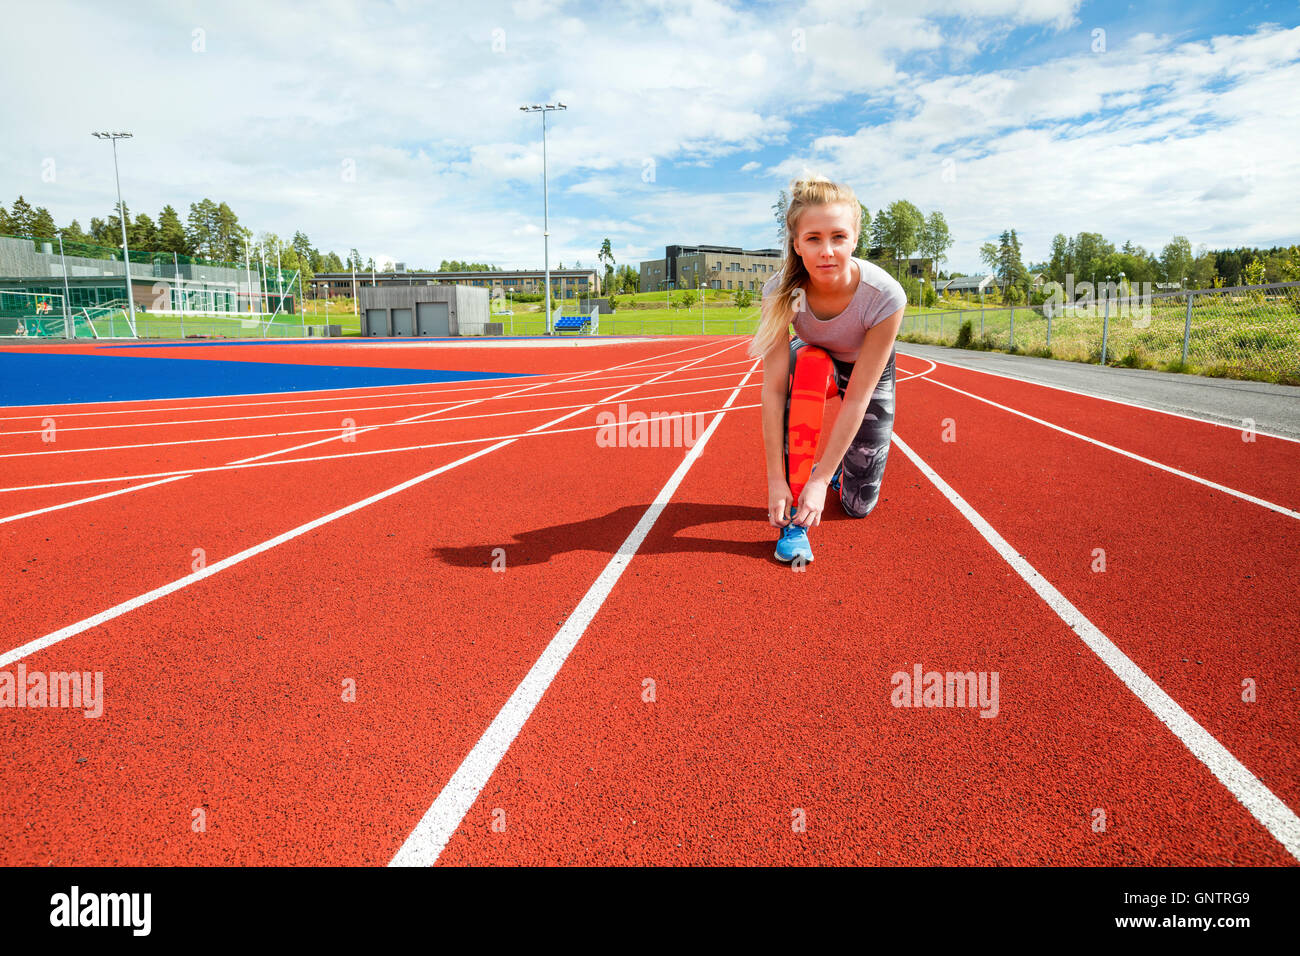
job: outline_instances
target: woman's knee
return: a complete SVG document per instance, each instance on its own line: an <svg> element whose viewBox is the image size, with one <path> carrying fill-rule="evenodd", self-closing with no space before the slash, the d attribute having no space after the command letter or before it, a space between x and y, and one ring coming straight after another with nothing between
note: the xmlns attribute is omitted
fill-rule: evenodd
<svg viewBox="0 0 1300 956"><path fill-rule="evenodd" d="M847 516L860 519L868 516L875 508L879 499L878 489L876 494L865 497L841 494L840 501L841 507Z"/></svg>

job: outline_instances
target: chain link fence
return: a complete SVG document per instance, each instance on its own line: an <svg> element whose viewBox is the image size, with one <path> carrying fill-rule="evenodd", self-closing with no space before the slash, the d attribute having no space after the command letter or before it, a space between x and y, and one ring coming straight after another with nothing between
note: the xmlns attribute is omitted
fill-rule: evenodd
<svg viewBox="0 0 1300 956"><path fill-rule="evenodd" d="M990 349L1076 361L1300 385L1300 281L1253 286L1181 291L1142 296L1104 297L1071 303L912 312L905 316L900 333L901 340L978 349Z"/></svg>

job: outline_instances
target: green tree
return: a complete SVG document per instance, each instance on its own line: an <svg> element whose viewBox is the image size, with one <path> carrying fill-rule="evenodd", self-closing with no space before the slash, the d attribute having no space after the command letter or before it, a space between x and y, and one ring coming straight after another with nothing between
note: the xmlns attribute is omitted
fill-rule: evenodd
<svg viewBox="0 0 1300 956"><path fill-rule="evenodd" d="M877 223L884 218L885 225L881 233L883 245L892 249L896 264L896 277L901 276L901 260L910 257L911 253L916 250L925 220L923 215L915 205L906 200L896 200L878 217Z"/></svg>
<svg viewBox="0 0 1300 956"><path fill-rule="evenodd" d="M216 217L215 253L217 258L230 262L237 262L244 257L245 246L251 238L251 232L241 227L237 216L226 203L222 202L217 206Z"/></svg>
<svg viewBox="0 0 1300 956"><path fill-rule="evenodd" d="M1072 256L1069 241L1065 235L1058 233L1053 238L1051 248L1051 257L1047 267L1048 276L1050 280L1064 284L1068 273L1072 272L1073 266Z"/></svg>
<svg viewBox="0 0 1300 956"><path fill-rule="evenodd" d="M192 255L211 259L218 258L219 245L218 230L218 205L210 199L206 198L197 203L192 203L189 208L186 226L186 244Z"/></svg>
<svg viewBox="0 0 1300 956"><path fill-rule="evenodd" d="M779 248L784 248L786 240L786 220L789 202L786 192L782 189L779 193L778 200L772 207L777 223L777 240Z"/></svg>
<svg viewBox="0 0 1300 956"><path fill-rule="evenodd" d="M113 246L112 235L105 220L93 216L90 221L90 226L89 235L91 243L103 246Z"/></svg>
<svg viewBox="0 0 1300 956"><path fill-rule="evenodd" d="M871 240L871 216L866 206L859 203L861 211L857 246L854 252L856 257L865 259L869 257Z"/></svg>
<svg viewBox="0 0 1300 956"><path fill-rule="evenodd" d="M1245 285L1261 285L1265 283L1266 279L1264 262L1258 258L1253 258L1246 266L1244 270Z"/></svg>
<svg viewBox="0 0 1300 956"><path fill-rule="evenodd" d="M140 213L128 227L128 239L132 250L152 251L157 249L157 229L151 218L146 214Z"/></svg>
<svg viewBox="0 0 1300 956"><path fill-rule="evenodd" d="M990 274L995 274L999 266L999 247L991 242L986 242L981 245L979 256L981 260L987 268Z"/></svg>
<svg viewBox="0 0 1300 956"><path fill-rule="evenodd" d="M611 239L605 238L597 258L599 262L603 264L602 287L607 291L611 288L615 265L615 259L612 253Z"/></svg>
<svg viewBox="0 0 1300 956"><path fill-rule="evenodd" d="M0 202L0 235L12 234L13 230L9 214L3 204Z"/></svg>
<svg viewBox="0 0 1300 956"><path fill-rule="evenodd" d="M106 225L108 242L106 244L118 249L122 247L123 235L122 224L124 219L129 229L127 236L129 242L129 230L131 222L129 207L122 203L114 204L114 212L108 216Z"/></svg>
<svg viewBox="0 0 1300 956"><path fill-rule="evenodd" d="M160 251L181 254L188 254L188 247L184 229L177 212L171 205L165 205L160 214L157 232L157 243L156 248Z"/></svg>
<svg viewBox="0 0 1300 956"><path fill-rule="evenodd" d="M1183 236L1174 236L1162 251L1160 258L1165 281L1182 284L1184 279L1191 273L1194 260L1189 240Z"/></svg>
<svg viewBox="0 0 1300 956"><path fill-rule="evenodd" d="M12 205L9 215L9 227L13 234L21 236L32 236L36 213L21 194Z"/></svg>
<svg viewBox="0 0 1300 956"><path fill-rule="evenodd" d="M82 229L78 221L74 218L68 226L59 231L64 242L86 243L90 242L90 238Z"/></svg>
<svg viewBox="0 0 1300 956"><path fill-rule="evenodd" d="M1076 281L1100 281L1104 278L1101 260L1115 250L1113 244L1109 242L1099 233L1079 232L1074 240L1072 257L1075 271Z"/></svg>
<svg viewBox="0 0 1300 956"><path fill-rule="evenodd" d="M1197 256L1192 268L1190 279L1191 288L1202 289L1214 287L1215 282L1218 278L1215 255L1207 250L1203 243L1198 249Z"/></svg>
<svg viewBox="0 0 1300 956"><path fill-rule="evenodd" d="M32 234L34 238L54 239L58 234L57 227L51 214L45 207L38 207L34 212L32 223Z"/></svg>
<svg viewBox="0 0 1300 956"><path fill-rule="evenodd" d="M932 269L937 270L938 265L947 258L946 252L954 243L944 216L940 211L934 211L924 220L918 239L917 247L921 255L932 260Z"/></svg>

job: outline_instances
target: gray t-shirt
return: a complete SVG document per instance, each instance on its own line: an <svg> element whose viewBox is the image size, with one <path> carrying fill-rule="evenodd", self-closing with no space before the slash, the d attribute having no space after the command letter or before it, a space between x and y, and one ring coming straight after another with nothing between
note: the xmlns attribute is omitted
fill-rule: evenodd
<svg viewBox="0 0 1300 956"><path fill-rule="evenodd" d="M858 290L844 311L831 319L821 320L805 309L796 313L792 319L795 332L805 343L823 348L839 361L852 363L857 360L866 331L906 305L906 294L899 282L878 266L853 256L859 271L860 280ZM764 283L763 294L770 295L780 280L779 272Z"/></svg>

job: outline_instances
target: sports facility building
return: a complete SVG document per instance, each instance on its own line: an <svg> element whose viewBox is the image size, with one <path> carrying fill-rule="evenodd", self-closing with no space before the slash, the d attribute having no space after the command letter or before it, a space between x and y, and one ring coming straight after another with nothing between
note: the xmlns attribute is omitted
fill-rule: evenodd
<svg viewBox="0 0 1300 956"><path fill-rule="evenodd" d="M317 273L310 284L312 297L331 296L352 297L354 286L359 291L364 287L461 285L487 289L490 297L498 288L506 296L518 293L541 293L545 282L545 270L449 272L407 271L399 265L395 270L387 272L358 271L355 275L351 272ZM553 269L550 273L552 296L562 299L585 298L601 294L601 278L594 269Z"/></svg>
<svg viewBox="0 0 1300 956"><path fill-rule="evenodd" d="M216 263L174 254L131 250L129 263L131 290L139 312L263 313L278 307L280 312L292 314L297 291L286 274L277 279L273 269L263 275L255 264L244 268L232 263ZM61 304L66 294L70 310L122 304L127 299L126 276L121 250L78 243L66 243L62 254L57 240L0 236L0 290L55 297Z"/></svg>
<svg viewBox="0 0 1300 956"><path fill-rule="evenodd" d="M661 291L671 288L747 289L758 292L769 277L780 268L782 251L778 249L745 250L741 248L710 245L671 245L665 247L665 258L645 261L640 264L639 292Z"/></svg>
<svg viewBox="0 0 1300 956"><path fill-rule="evenodd" d="M695 246L672 245L665 247L665 258L643 261L640 265L639 291L646 292L704 287L715 290L745 290L759 292L767 279L781 268L782 249L745 250L739 247L703 245ZM884 249L871 249L866 257L893 275L897 270L915 278L929 275L931 260L927 258L909 258L898 263L884 256Z"/></svg>
<svg viewBox="0 0 1300 956"><path fill-rule="evenodd" d="M487 290L470 288L463 285L444 284L359 288L359 302L362 335L390 337L434 337L501 334L501 325L491 327L489 321L489 294Z"/></svg>

